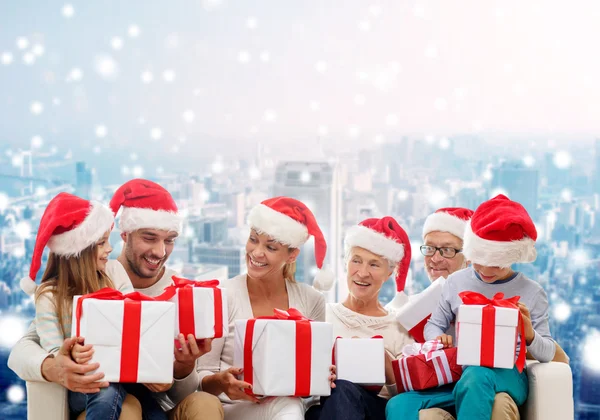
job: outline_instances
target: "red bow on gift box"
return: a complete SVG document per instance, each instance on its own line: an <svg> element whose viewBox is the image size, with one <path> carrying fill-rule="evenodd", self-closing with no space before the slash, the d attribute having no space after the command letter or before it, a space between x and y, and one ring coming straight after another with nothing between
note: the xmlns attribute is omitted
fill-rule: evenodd
<svg viewBox="0 0 600 420"><path fill-rule="evenodd" d="M220 283L218 280L198 281L172 276L173 284L165 288L165 291L156 299L167 301L171 299L177 293L178 298L179 324L179 331L186 337L190 334L195 335L194 307L193 296L193 288L197 287L212 288L214 295L214 317L215 319L214 338L218 338L223 337L223 316L222 293L218 287Z"/></svg>
<svg viewBox="0 0 600 420"><path fill-rule="evenodd" d="M481 366L494 367L495 333L495 319L496 307L501 307L515 309L518 311L518 317L520 328L519 334L521 338L519 353L516 363L518 371L522 373L525 363L526 354L525 331L521 313L517 305L521 296L515 296L511 298L505 299L503 293L496 293L491 300L479 293L470 291L460 292L459 296L465 305L485 305L482 311L481 359Z"/></svg>
<svg viewBox="0 0 600 420"><path fill-rule="evenodd" d="M141 327L141 305L142 301L156 301L157 299L147 296L139 292L133 292L128 294L124 294L117 290L110 288L104 288L99 291L81 296L77 301L76 310L76 336L80 337L80 323L83 312L83 302L88 299L109 300L115 300L124 301L124 310L122 334L122 349L120 365L120 382L133 383L137 382L139 358L139 351Z"/></svg>
<svg viewBox="0 0 600 420"><path fill-rule="evenodd" d="M305 317L301 312L294 308L290 308L286 311L275 308L273 316L266 316L248 320L246 327L244 342L243 359L244 380L252 385L253 383L253 344L254 326L257 320L284 320L295 321L296 329L295 365L296 379L294 396L310 396L311 372L311 352L312 343L311 320ZM246 389L246 393L253 395L252 391Z"/></svg>

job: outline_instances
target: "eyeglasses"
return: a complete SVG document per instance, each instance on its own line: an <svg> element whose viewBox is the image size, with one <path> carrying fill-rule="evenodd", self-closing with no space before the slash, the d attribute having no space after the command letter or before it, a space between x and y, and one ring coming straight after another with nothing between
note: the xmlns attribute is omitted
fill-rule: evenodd
<svg viewBox="0 0 600 420"><path fill-rule="evenodd" d="M461 249L457 249L450 247L437 247L425 245L421 245L420 250L423 256L433 257L437 251L439 252L441 257L450 259L455 257L457 253L463 252Z"/></svg>

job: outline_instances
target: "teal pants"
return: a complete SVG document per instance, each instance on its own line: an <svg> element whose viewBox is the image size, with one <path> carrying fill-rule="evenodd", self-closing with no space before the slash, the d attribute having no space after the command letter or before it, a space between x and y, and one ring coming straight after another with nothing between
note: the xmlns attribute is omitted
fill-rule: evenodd
<svg viewBox="0 0 600 420"><path fill-rule="evenodd" d="M456 384L423 391L414 391L402 393L392 398L386 406L386 420L419 420L419 410L434 407L445 409L455 407L458 420L483 419L491 418L493 405L496 394L502 392L508 393L519 407L526 401L528 393L528 381L525 371L518 373L517 369L500 369L475 366L466 366L460 379Z"/></svg>

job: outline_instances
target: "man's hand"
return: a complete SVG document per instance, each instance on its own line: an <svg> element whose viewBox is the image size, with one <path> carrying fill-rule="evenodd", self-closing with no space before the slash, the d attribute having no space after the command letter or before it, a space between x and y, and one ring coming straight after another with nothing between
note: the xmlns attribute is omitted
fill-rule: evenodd
<svg viewBox="0 0 600 420"><path fill-rule="evenodd" d="M164 384L144 384L149 390L155 393L164 392L168 391L172 386L174 384L171 382L172 383Z"/></svg>
<svg viewBox="0 0 600 420"><path fill-rule="evenodd" d="M435 338L443 344L443 348L449 348L453 347L453 340L451 335L445 334L443 334Z"/></svg>
<svg viewBox="0 0 600 420"><path fill-rule="evenodd" d="M178 341L175 345L174 354L175 354L174 373L175 378L180 379L189 375L195 368L197 359L211 350L212 346L212 339L196 340L192 334L188 334L188 340L186 341L183 334L179 334Z"/></svg>
<svg viewBox="0 0 600 420"><path fill-rule="evenodd" d="M522 316L522 321L524 325L525 333L526 344L529 345L531 344L535 337L535 332L532 326L531 317L530 313L526 305L522 302L518 302L518 307L520 312Z"/></svg>
<svg viewBox="0 0 600 420"><path fill-rule="evenodd" d="M46 358L42 364L42 374L46 380L59 384L74 392L89 393L97 393L102 388L108 387L108 382L96 382L104 379L104 374L99 372L89 375L85 375L99 368L99 363L80 365L71 360L70 354L71 350L76 343L77 339L73 337L64 340L63 344L55 356Z"/></svg>
<svg viewBox="0 0 600 420"><path fill-rule="evenodd" d="M84 345L84 337L77 337L77 340L71 350L71 356L74 361L79 364L85 364L90 361L93 355L94 351L91 344Z"/></svg>
<svg viewBox="0 0 600 420"><path fill-rule="evenodd" d="M228 369L203 378L202 383L202 387L203 391L210 393L214 395L218 395L224 392L231 400L245 400L260 404L260 400L254 396L246 394L245 390L251 390L252 386L248 383L240 380L236 377L244 371L240 368L232 367Z"/></svg>

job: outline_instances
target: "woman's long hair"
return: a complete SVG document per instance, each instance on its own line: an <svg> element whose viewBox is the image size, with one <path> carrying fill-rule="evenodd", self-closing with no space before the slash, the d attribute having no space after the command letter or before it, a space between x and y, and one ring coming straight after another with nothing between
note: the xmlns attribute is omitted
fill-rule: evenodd
<svg viewBox="0 0 600 420"><path fill-rule="evenodd" d="M36 301L44 292L51 291L53 298L62 334L66 336L63 326L63 320L72 313L72 298L76 295L82 295L94 292L106 287L114 287L113 283L105 273L97 269L97 243L83 250L78 256L65 257L56 255L51 252L42 278L41 284L36 293Z"/></svg>
<svg viewBox="0 0 600 420"><path fill-rule="evenodd" d="M283 277L293 283L295 283L296 282L295 277L296 267L296 263L295 261L291 263L286 263L283 268Z"/></svg>

